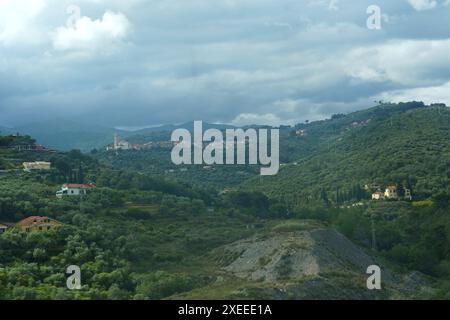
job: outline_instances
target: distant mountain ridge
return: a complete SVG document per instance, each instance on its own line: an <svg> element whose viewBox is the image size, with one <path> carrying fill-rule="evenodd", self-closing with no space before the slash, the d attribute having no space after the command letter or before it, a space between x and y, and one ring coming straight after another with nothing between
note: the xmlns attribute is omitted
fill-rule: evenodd
<svg viewBox="0 0 450 320"><path fill-rule="evenodd" d="M31 123L10 128L0 127L1 134L8 134L19 133L23 135L29 135L34 137L38 143L58 150L65 151L73 149L78 149L84 152L88 152L95 148L102 148L112 142L114 133L118 133L123 138L130 138L138 141L142 140L146 142L154 136L158 137L158 133L164 133L163 135L170 138L170 133L177 128L185 128L193 132L193 121L178 125L171 124L131 131L123 130L115 128L82 123L65 119L55 119L55 120ZM232 128L232 126L220 124L211 124L204 122L203 124L204 130L211 128L225 129L226 128Z"/></svg>

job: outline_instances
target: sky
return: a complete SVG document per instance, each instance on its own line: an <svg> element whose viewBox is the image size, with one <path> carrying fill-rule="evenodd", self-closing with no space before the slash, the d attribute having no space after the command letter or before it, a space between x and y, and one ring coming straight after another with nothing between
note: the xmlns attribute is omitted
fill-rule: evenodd
<svg viewBox="0 0 450 320"><path fill-rule="evenodd" d="M345 113L374 106L374 101L403 101L420 100L428 103L439 102L450 103L450 0L167 0L0 0L0 126L13 126L54 119L67 119L105 126L137 127L197 120L238 125L261 124L292 124L326 118L336 113ZM367 21L374 13L367 8L374 4L380 9L381 21L379 28L369 28Z"/></svg>

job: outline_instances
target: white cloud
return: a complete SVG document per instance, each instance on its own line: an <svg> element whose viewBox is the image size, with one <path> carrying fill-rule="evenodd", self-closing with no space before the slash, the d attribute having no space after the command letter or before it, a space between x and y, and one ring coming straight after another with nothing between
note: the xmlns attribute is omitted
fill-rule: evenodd
<svg viewBox="0 0 450 320"><path fill-rule="evenodd" d="M55 112L68 113L59 107L66 104L91 121L124 125L136 125L152 123L183 122L195 115L207 121L254 123L272 123L319 119L334 113L346 112L371 105L373 95L380 99L384 91L391 96L419 98L428 89L437 95L443 94L444 84L450 81L450 42L447 24L449 0L411 1L417 10L438 8L418 14L407 1L378 0L384 19L389 14L389 22L379 33L368 30L365 25L365 8L369 0L356 5L350 1L324 0L286 0L281 4L273 0L194 0L186 1L164 0L0 0L0 121L24 121L19 109L31 119ZM66 28L66 21L70 16L66 10L69 3L81 7L81 16L74 28Z"/></svg>
<svg viewBox="0 0 450 320"><path fill-rule="evenodd" d="M351 50L347 56L343 61L343 65L346 66L347 74L354 79L366 82L383 82L387 81L406 86L419 86L434 85L447 80L448 74L442 71L450 69L450 59L446 58L450 49L450 39L445 40L404 40L390 41L385 44L381 45L366 47L362 47Z"/></svg>
<svg viewBox="0 0 450 320"><path fill-rule="evenodd" d="M279 100L274 102L272 105L273 108L275 108L275 110L285 112L290 112L290 113L294 112L302 105L301 102L302 101L290 99L282 99L284 100Z"/></svg>
<svg viewBox="0 0 450 320"><path fill-rule="evenodd" d="M414 88L405 90L397 90L389 92L386 92L381 95L381 99L387 101L397 102L412 101L422 101L427 104L436 103L445 103L450 107L450 82L447 82L441 85L429 87Z"/></svg>
<svg viewBox="0 0 450 320"><path fill-rule="evenodd" d="M42 40L42 33L34 26L36 18L42 13L46 5L46 1L42 0L36 0L32 1L26 0L0 0L0 44L9 47L18 44L34 44Z"/></svg>
<svg viewBox="0 0 450 320"><path fill-rule="evenodd" d="M88 51L97 50L95 49L107 50L113 45L118 43L126 37L130 30L130 23L124 14L106 11L101 19L93 20L91 18L84 16L75 22L74 28L66 27L59 27L53 35L53 47L57 50L67 50Z"/></svg>
<svg viewBox="0 0 450 320"><path fill-rule="evenodd" d="M407 0L416 11L421 11L433 9L437 6L437 1L433 0Z"/></svg>
<svg viewBox="0 0 450 320"><path fill-rule="evenodd" d="M338 3L339 5L339 0L330 0L330 2L328 8L328 9L333 11L337 11L339 10Z"/></svg>

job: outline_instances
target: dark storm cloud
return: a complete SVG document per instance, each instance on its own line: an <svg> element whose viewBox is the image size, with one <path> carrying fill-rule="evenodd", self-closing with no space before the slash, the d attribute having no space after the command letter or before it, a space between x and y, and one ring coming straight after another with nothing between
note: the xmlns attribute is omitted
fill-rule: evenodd
<svg viewBox="0 0 450 320"><path fill-rule="evenodd" d="M130 1L106 0L88 1L19 0L2 2L0 12L0 124L15 124L55 117L67 117L112 126L136 126L201 119L206 121L244 123L253 122L288 123L322 118L338 112L345 112L369 106L376 99L432 99L450 102L447 88L450 82L448 55L450 47L450 29L446 23L450 10L445 0L436 2L423 0L378 1L383 17L382 30L369 30L366 26L366 9L373 1L221 0L216 1L198 0L134 0ZM65 12L70 3L81 8L81 17L74 30L65 26L69 15Z"/></svg>

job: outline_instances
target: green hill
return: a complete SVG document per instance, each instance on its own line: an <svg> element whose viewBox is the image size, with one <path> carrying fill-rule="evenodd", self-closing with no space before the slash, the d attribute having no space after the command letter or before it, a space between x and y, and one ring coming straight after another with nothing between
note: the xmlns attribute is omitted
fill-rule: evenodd
<svg viewBox="0 0 450 320"><path fill-rule="evenodd" d="M280 161L282 168L281 172L277 177L260 179L258 165L235 166L213 166L207 170L200 166L187 166L181 167L173 165L170 159L170 148L165 148L137 151L127 151L116 153L100 151L95 157L104 163L119 169L132 169L148 174L166 175L173 179L199 186L220 189L231 187L236 187L242 183L274 196L282 184L289 190L298 190L289 184L293 177L298 176L310 186L302 185L302 189L315 189L307 192L315 195L323 189L336 194L336 188L344 188L341 192L348 192L357 185L392 183L410 178L397 170L403 163L395 163L393 168L391 162L397 160L391 155L397 152L411 160L409 151L405 148L409 145L419 151L422 146L420 141L437 140L445 143L445 139L434 124L435 121L442 122L441 128L445 129L445 115L449 113L445 108L429 107L420 102L386 104L345 115L339 114L325 120L299 124L294 127L280 126ZM143 143L156 140L169 140L173 126L166 126L159 129L154 128L136 132L125 139L133 143ZM374 156L371 152L379 153L390 152L388 162L371 164L383 171L392 171L392 175L385 177L365 166ZM348 165L346 161L348 154L358 154L351 166L359 169L363 173L356 178L354 172L342 171L340 167ZM328 168L341 173L341 177L330 177L330 180L322 180L322 169ZM419 191L429 194L433 191L419 185ZM192 123L187 123L181 126L192 130ZM299 174L293 166L306 168L305 170L299 169ZM426 112L425 118L421 118L420 112ZM372 149L367 153L362 146ZM438 112L442 112L443 118L439 119ZM210 128L210 124L204 124L205 128ZM422 134L420 130L426 130L426 134ZM285 176L289 176L289 181L285 181ZM354 181L348 182L350 175ZM217 127L223 130L226 126ZM432 130L427 130L428 126L432 127ZM420 139L415 135L423 135ZM432 138L435 133L438 138ZM306 167L309 162L312 167Z"/></svg>
<svg viewBox="0 0 450 320"><path fill-rule="evenodd" d="M301 143L309 147L310 153L305 153L281 169L278 175L269 177L251 179L244 184L244 188L261 191L272 197L283 199L287 202L299 206L314 202L328 201L336 203L352 199L357 200L369 196L371 192L390 184L396 184L410 187L416 198L426 198L441 192L450 192L450 110L446 108L422 106L416 103L395 105L384 105L344 116L339 116L329 120L301 126L305 131L304 141L298 144L296 148L301 148ZM314 140L317 144L311 147Z"/></svg>
<svg viewBox="0 0 450 320"><path fill-rule="evenodd" d="M238 241L258 234L258 239L280 234L281 239L291 238L290 232L327 227L320 224L283 220L282 224L269 218L278 211L268 199L250 194L236 194L230 197L220 197L205 190L192 189L181 184L129 171L114 170L77 151L46 155L53 165L51 171L31 172L16 171L0 178L0 221L9 225L29 216L48 216L64 224L48 232L24 232L13 226L0 235L0 299L163 299L179 295L223 298L240 296L252 299L277 299L280 288L285 288L290 297L320 298L330 285L337 288L342 285L344 290L335 290L334 295L344 292L347 298L383 298L394 293L366 294L364 281L365 273L350 263L352 275L344 278L316 272L313 277L299 269L291 268L287 253L303 244L303 233L290 241L289 246L280 250L283 260L266 273L276 276L269 284L242 278L225 267L235 261L239 265L239 256L226 247ZM95 183L98 187L85 196L57 199L54 195L63 182ZM74 264L83 269L83 288L79 291L65 290L65 268ZM45 155L32 152L19 152L5 147L3 155L21 160L38 160ZM0 137L0 144L7 147L20 142L32 143L31 137ZM323 267L333 267L326 252L320 254L307 250L306 254L313 260L318 259ZM257 254L260 261L270 259L270 252L258 253L259 240L246 251L251 255ZM298 284L303 281L316 288L314 295L308 295L303 291L299 292ZM371 261L363 252L347 240L342 247ZM345 263L348 259L341 251L333 254ZM330 230L325 233L344 240L340 234ZM396 294L404 294L392 286ZM355 278L360 282L353 286Z"/></svg>
<svg viewBox="0 0 450 320"><path fill-rule="evenodd" d="M276 177L252 177L242 185L242 190L223 194L182 183L178 173L168 177L148 173L151 164L157 167L163 164L137 161L138 157L151 155L134 151L106 154L114 158L108 163L100 151L97 158L77 151L45 153L15 150L16 144L32 144L35 140L26 136L0 136L0 169L6 172L0 176L0 222L10 225L26 217L40 215L56 219L64 225L47 232L26 233L12 227L0 236L0 299L190 299L194 298L297 299L344 299L449 298L450 278L450 252L449 139L450 110L437 107L427 107L420 103L384 105L347 115L335 115L332 119L281 128L281 154L285 164ZM370 196L371 190L393 182L412 188L415 198L428 198L424 201L358 201ZM85 196L56 199L55 192L66 182L95 184L97 188ZM383 291L369 292L366 288L366 266L374 263L383 267ZM65 267L75 264L83 269L83 286L81 291L65 291ZM52 161L52 170L32 173L20 171L20 162L45 160ZM186 173L192 181L211 181L210 171ZM230 165L221 175L229 184L240 169Z"/></svg>

